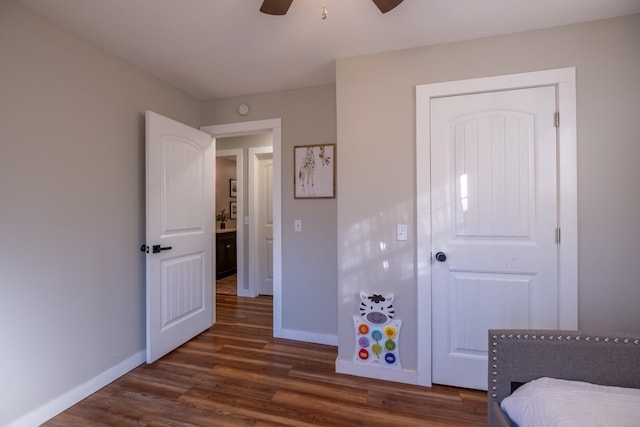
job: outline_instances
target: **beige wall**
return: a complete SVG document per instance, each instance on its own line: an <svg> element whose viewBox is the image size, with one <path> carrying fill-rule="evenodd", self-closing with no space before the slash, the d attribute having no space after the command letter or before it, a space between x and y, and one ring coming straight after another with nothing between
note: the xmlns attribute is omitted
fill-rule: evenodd
<svg viewBox="0 0 640 427"><path fill-rule="evenodd" d="M145 280L144 257L139 248L145 238L144 217L144 111L149 109L197 127L200 119L200 104L177 90L60 29L15 1L1 0L0 5L0 376L0 425L4 425L89 380L145 349Z"/></svg>
<svg viewBox="0 0 640 427"><path fill-rule="evenodd" d="M640 15L622 18L483 39L339 60L337 66L338 143L340 147L338 207L339 360L350 361L353 354L353 325L351 316L357 313L357 291L362 288L396 293L396 315L403 320L401 351L403 368L416 370L415 239L415 85L428 83L575 66L577 70L579 250L579 328L640 332L640 311L637 307L640 296L640 192L637 187L640 182L640 120ZM410 223L409 241L395 242L395 223ZM380 241L388 244L384 254L378 249ZM382 262L390 261L386 271Z"/></svg>
<svg viewBox="0 0 640 427"><path fill-rule="evenodd" d="M335 85L323 85L314 87L214 100L203 104L202 126L278 118L282 119L282 256L283 260L282 283L282 328L304 334L316 334L334 339L337 334L337 314L336 297L337 293L336 224L336 199L295 200L293 196L293 146L336 142ZM250 105L250 114L241 117L237 112L237 107L243 103ZM303 219L303 231L298 233L293 232L294 219ZM340 148L337 147L336 163L340 163ZM338 183L337 194L341 191Z"/></svg>
<svg viewBox="0 0 640 427"><path fill-rule="evenodd" d="M239 203L237 199L230 196L229 180L236 177L236 160L223 157L217 157L216 162L216 176L215 209L216 213L224 209L230 214L230 201L235 201ZM236 228L237 223L237 219L231 219L226 222L226 228ZM216 228L220 226L219 222L216 222Z"/></svg>

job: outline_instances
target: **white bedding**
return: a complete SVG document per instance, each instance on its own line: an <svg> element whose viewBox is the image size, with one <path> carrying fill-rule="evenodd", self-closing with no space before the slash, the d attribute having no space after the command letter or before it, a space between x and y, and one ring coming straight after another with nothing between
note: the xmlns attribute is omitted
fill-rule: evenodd
<svg viewBox="0 0 640 427"><path fill-rule="evenodd" d="M610 427L640 427L640 389L635 389L604 386L583 382L563 380L548 378L539 378L523 385L502 401L501 406L511 419L521 427L550 427L554 426L575 427L605 426Z"/></svg>

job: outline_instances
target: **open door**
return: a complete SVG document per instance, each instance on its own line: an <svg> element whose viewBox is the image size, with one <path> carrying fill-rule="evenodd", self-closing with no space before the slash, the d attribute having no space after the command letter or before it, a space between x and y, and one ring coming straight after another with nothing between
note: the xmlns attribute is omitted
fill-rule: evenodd
<svg viewBox="0 0 640 427"><path fill-rule="evenodd" d="M215 147L210 135L147 110L146 115L146 244L143 248L146 252L147 335L147 363L151 363L213 325L214 295L212 291L212 235L214 188L213 184Z"/></svg>

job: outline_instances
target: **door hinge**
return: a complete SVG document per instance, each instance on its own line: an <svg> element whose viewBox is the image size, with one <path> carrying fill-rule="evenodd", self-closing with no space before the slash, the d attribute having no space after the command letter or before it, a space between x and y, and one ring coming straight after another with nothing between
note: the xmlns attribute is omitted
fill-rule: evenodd
<svg viewBox="0 0 640 427"><path fill-rule="evenodd" d="M554 115L554 125L555 127L559 127L560 121L560 116L559 112L555 112Z"/></svg>
<svg viewBox="0 0 640 427"><path fill-rule="evenodd" d="M555 236L556 244L560 244L561 240L561 230L560 228L556 228L555 232Z"/></svg>

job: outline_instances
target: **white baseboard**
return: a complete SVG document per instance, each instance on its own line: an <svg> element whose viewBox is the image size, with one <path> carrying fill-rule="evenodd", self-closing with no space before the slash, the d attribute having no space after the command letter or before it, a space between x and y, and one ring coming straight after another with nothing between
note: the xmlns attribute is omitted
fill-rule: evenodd
<svg viewBox="0 0 640 427"><path fill-rule="evenodd" d="M295 330L285 329L281 329L281 330L277 337L282 338L328 345L334 346L338 346L338 338L336 335L322 334Z"/></svg>
<svg viewBox="0 0 640 427"><path fill-rule="evenodd" d="M240 297L249 297L254 298L257 296L250 290L241 289L237 291L237 296Z"/></svg>
<svg viewBox="0 0 640 427"><path fill-rule="evenodd" d="M6 427L30 427L39 425L52 418L110 383L145 362L146 358L144 350L126 359L119 364L112 367L86 382L41 406L12 422Z"/></svg>
<svg viewBox="0 0 640 427"><path fill-rule="evenodd" d="M336 358L336 372L338 373L352 375L369 378L384 380L416 385L418 384L418 378L417 371L413 370L395 369L391 369L384 366L358 364L351 361L344 361Z"/></svg>

